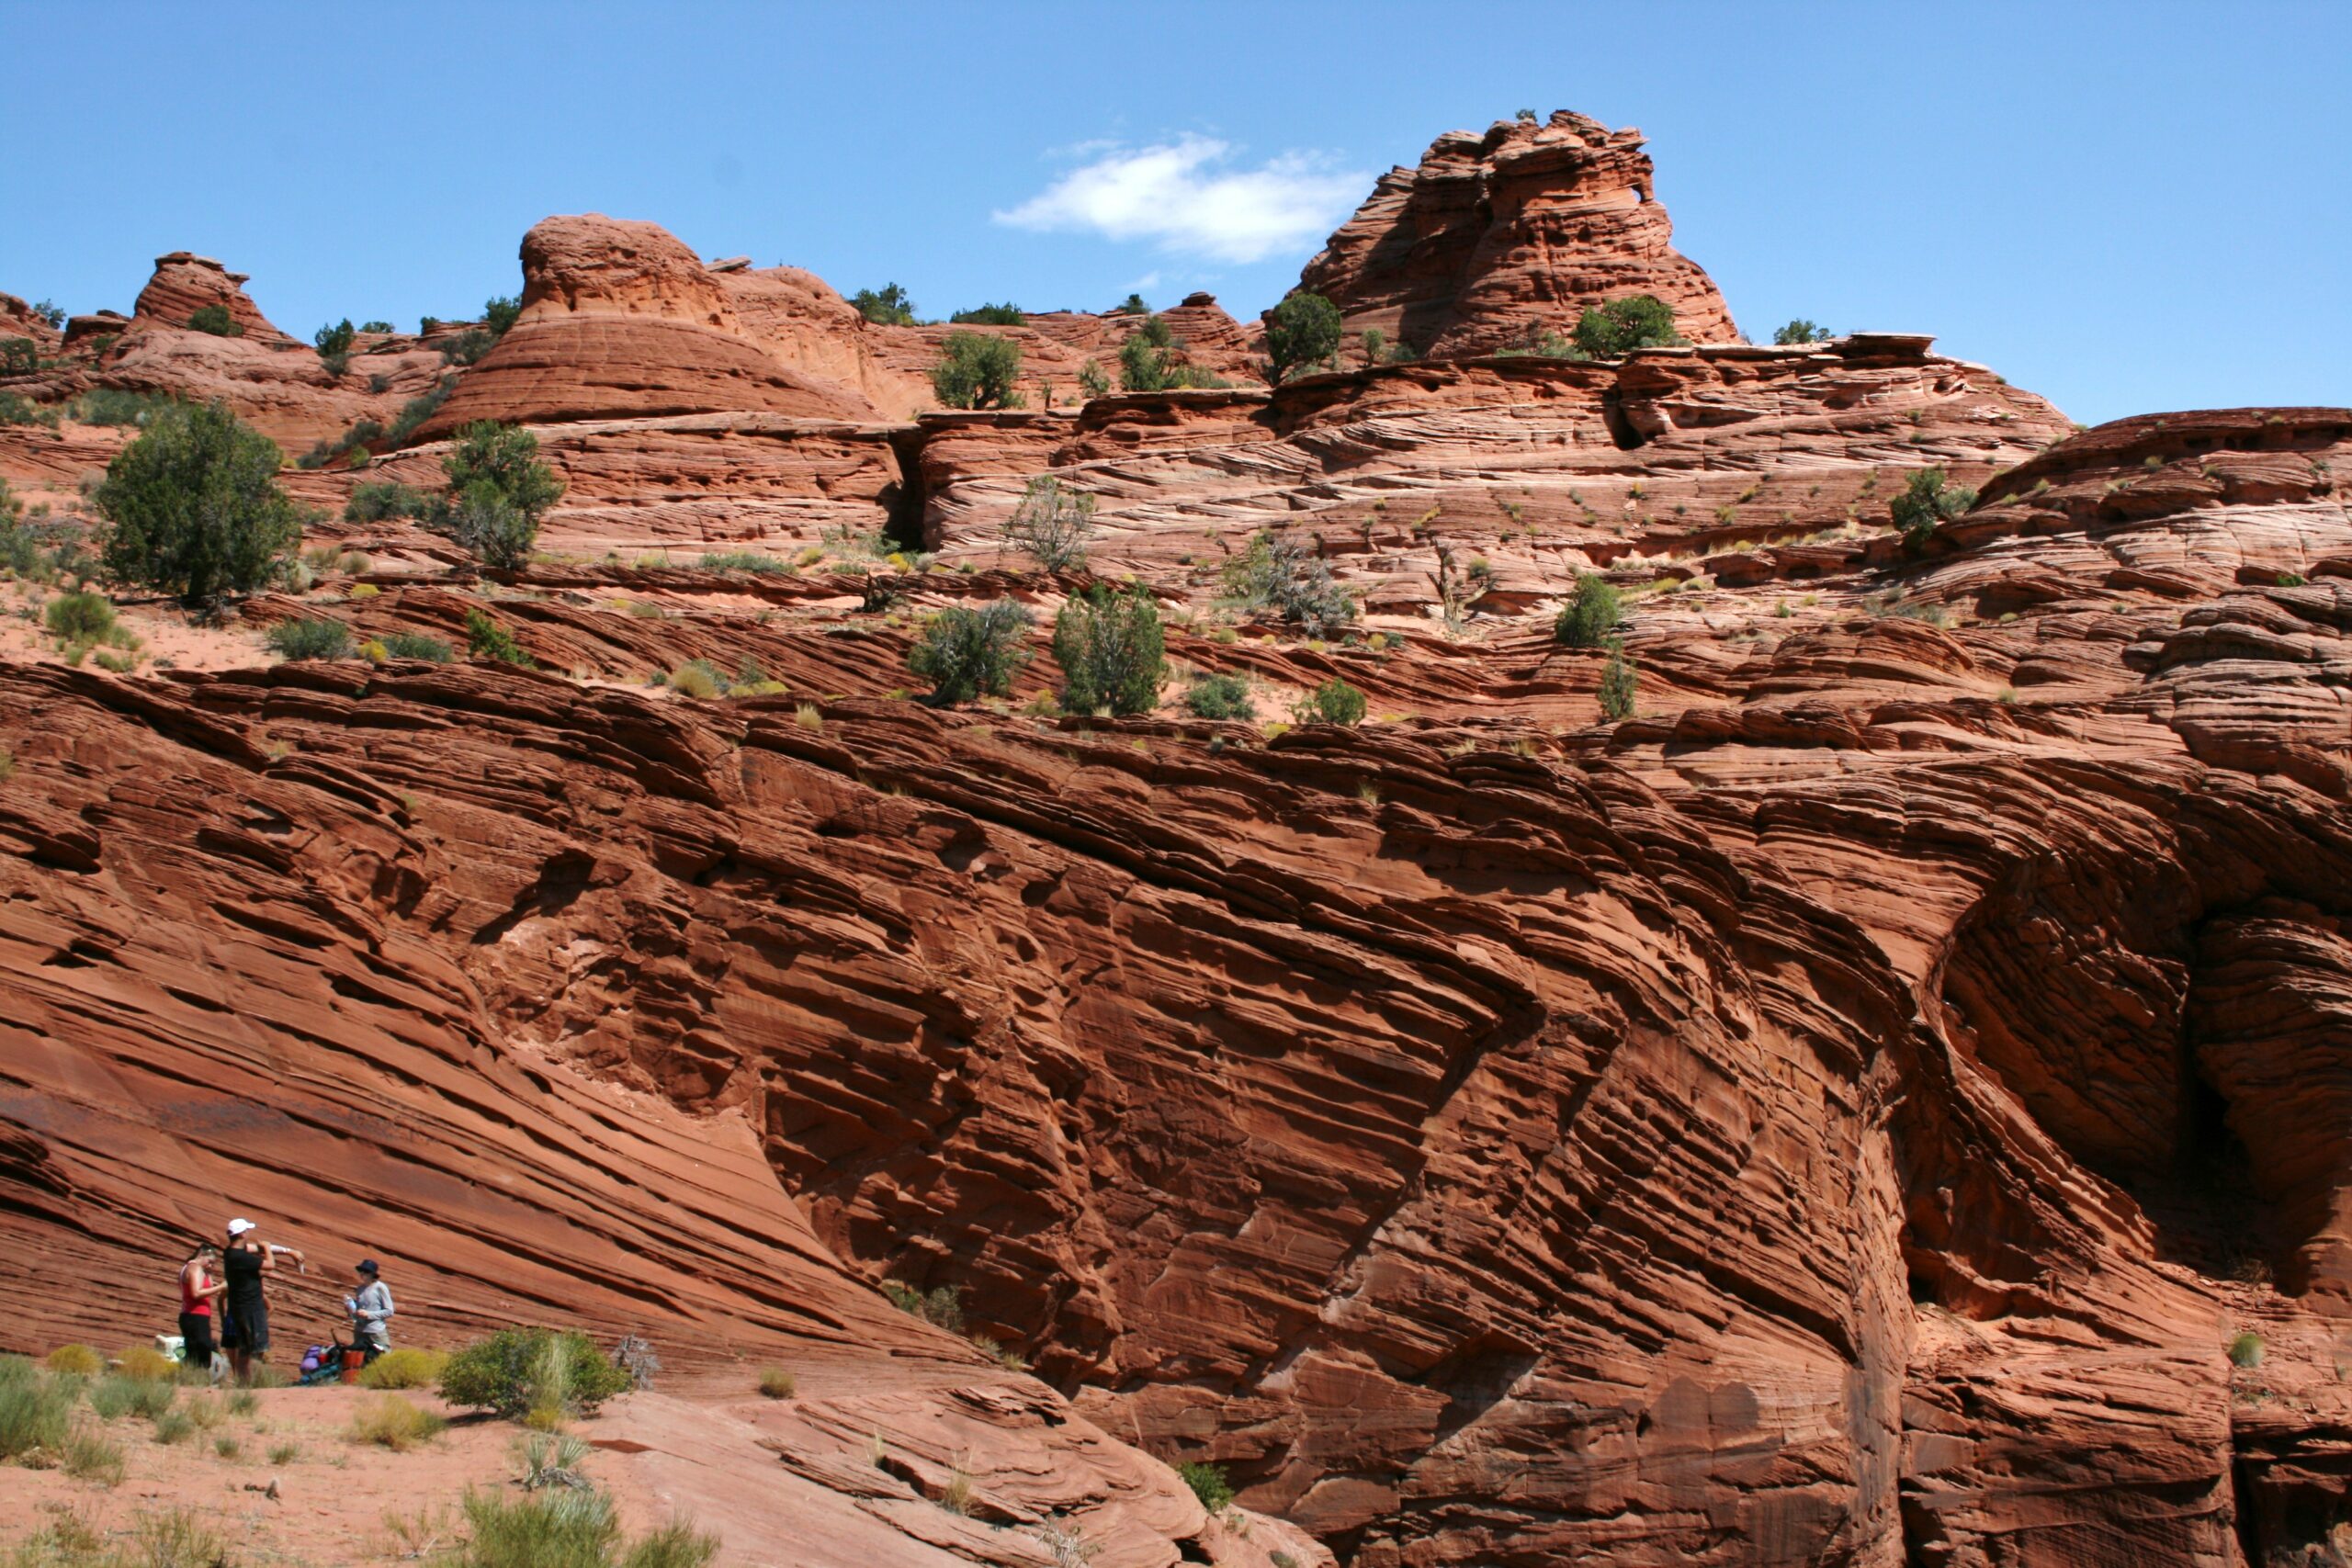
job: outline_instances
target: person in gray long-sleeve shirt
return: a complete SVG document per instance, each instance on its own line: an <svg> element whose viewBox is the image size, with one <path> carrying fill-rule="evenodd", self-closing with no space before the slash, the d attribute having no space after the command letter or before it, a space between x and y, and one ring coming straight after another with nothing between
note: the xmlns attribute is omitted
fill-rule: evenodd
<svg viewBox="0 0 2352 1568"><path fill-rule="evenodd" d="M361 1284L356 1295L345 1299L352 1318L355 1344L370 1361L390 1349L389 1320L396 1314L390 1289L379 1279L379 1267L373 1259L363 1259L356 1268Z"/></svg>

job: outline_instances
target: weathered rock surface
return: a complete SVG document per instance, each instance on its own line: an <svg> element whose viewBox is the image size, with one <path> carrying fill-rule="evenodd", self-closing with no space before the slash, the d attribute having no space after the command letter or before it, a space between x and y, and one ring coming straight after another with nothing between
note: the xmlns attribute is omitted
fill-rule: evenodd
<svg viewBox="0 0 2352 1568"><path fill-rule="evenodd" d="M186 328L196 311L213 306L224 307L240 335L265 343L294 343L293 339L268 321L243 288L250 275L230 273L219 260L177 251L155 258L155 271L134 304L133 320L171 328Z"/></svg>
<svg viewBox="0 0 2352 1568"><path fill-rule="evenodd" d="M1625 295L1652 294L1669 306L1683 336L1701 344L1735 341L1738 335L1724 300L1707 275L1671 248L1671 223L1655 195L1652 165L1638 130L1613 130L1585 116L1560 110L1546 122L1499 121L1486 132L1453 131L1436 139L1417 167L1393 169L1302 274L1301 287L1329 298L1340 310L1350 336L1374 327L1427 357L1473 355L1531 343L1547 331L1567 333L1586 309Z"/></svg>

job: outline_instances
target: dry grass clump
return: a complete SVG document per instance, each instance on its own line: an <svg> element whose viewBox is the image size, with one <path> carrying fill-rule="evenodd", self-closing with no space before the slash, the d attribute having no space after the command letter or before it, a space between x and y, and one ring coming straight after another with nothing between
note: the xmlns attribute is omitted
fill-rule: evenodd
<svg viewBox="0 0 2352 1568"><path fill-rule="evenodd" d="M780 1400L795 1398L797 1392L797 1381L793 1373L784 1369L772 1367L763 1369L759 1374L757 1385L760 1393L764 1397Z"/></svg>
<svg viewBox="0 0 2352 1568"><path fill-rule="evenodd" d="M447 1427L447 1420L394 1393L385 1393L356 1414L348 1433L352 1441L380 1446L397 1452L404 1452L438 1437Z"/></svg>
<svg viewBox="0 0 2352 1568"><path fill-rule="evenodd" d="M359 1375L360 1386L379 1390L401 1390L437 1385L448 1361L447 1352L402 1347L388 1352L364 1367Z"/></svg>

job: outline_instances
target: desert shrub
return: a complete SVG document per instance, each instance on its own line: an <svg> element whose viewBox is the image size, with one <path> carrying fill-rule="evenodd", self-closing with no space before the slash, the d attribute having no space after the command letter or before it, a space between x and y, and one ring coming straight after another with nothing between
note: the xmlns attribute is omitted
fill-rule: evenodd
<svg viewBox="0 0 2352 1568"><path fill-rule="evenodd" d="M1341 337L1341 319L1337 307L1319 294L1295 292L1263 315L1272 379L1277 384L1295 374L1334 363Z"/></svg>
<svg viewBox="0 0 2352 1568"><path fill-rule="evenodd" d="M28 1379L0 1385L0 1459L13 1460L37 1450L55 1450L63 1443L79 1385L69 1377L52 1376Z"/></svg>
<svg viewBox="0 0 2352 1568"><path fill-rule="evenodd" d="M862 288L851 297L850 302L869 321L880 324L909 326L916 324L913 302L906 290L893 281L879 290Z"/></svg>
<svg viewBox="0 0 2352 1568"><path fill-rule="evenodd" d="M376 1445L402 1453L439 1436L448 1424L438 1416L397 1394L387 1393L362 1407L354 1416L347 1434L354 1442Z"/></svg>
<svg viewBox="0 0 2352 1568"><path fill-rule="evenodd" d="M228 337L243 335L243 328L235 322L225 304L217 303L198 308L187 321L187 328L213 335Z"/></svg>
<svg viewBox="0 0 2352 1568"><path fill-rule="evenodd" d="M79 1344L68 1344L57 1348L49 1354L43 1363L50 1371L71 1376L96 1377L106 1371L104 1357L93 1348Z"/></svg>
<svg viewBox="0 0 2352 1568"><path fill-rule="evenodd" d="M480 608L469 608L466 616L469 658L501 662L524 668L534 668L534 661L515 639Z"/></svg>
<svg viewBox="0 0 2352 1568"><path fill-rule="evenodd" d="M961 1303L961 1287L943 1284L924 1292L903 1281L887 1279L880 1283L882 1291L894 1306L929 1324L959 1335L965 1331L965 1321Z"/></svg>
<svg viewBox="0 0 2352 1568"><path fill-rule="evenodd" d="M392 333L397 330L390 321L379 319L366 321L360 324L359 331L364 333L388 334Z"/></svg>
<svg viewBox="0 0 2352 1568"><path fill-rule="evenodd" d="M1194 678L1186 691L1185 700L1188 710L1196 716L1211 719L1250 720L1257 715L1247 678L1234 674L1204 674Z"/></svg>
<svg viewBox="0 0 2352 1568"><path fill-rule="evenodd" d="M68 319L68 311L51 299L44 298L31 307L33 313L53 329L62 329Z"/></svg>
<svg viewBox="0 0 2352 1568"><path fill-rule="evenodd" d="M937 612L924 622L921 637L908 654L909 669L933 684L932 701L949 704L971 701L980 695L1003 695L1033 655L1025 644L1032 619L1028 609L1010 600L997 600L977 610L953 607Z"/></svg>
<svg viewBox="0 0 2352 1568"><path fill-rule="evenodd" d="M2230 1340L2226 1348L2228 1359L2235 1367L2251 1368L2259 1364L2264 1358L2264 1343L2258 1333L2242 1332Z"/></svg>
<svg viewBox="0 0 2352 1568"><path fill-rule="evenodd" d="M701 557L700 565L703 570L724 572L745 572L760 575L785 574L794 570L789 563L774 556L753 551L707 552Z"/></svg>
<svg viewBox="0 0 2352 1568"><path fill-rule="evenodd" d="M71 404L74 418L84 423L112 427L134 424L145 426L160 412L180 406L180 400L167 394L110 388L98 388L84 393Z"/></svg>
<svg viewBox="0 0 2352 1568"><path fill-rule="evenodd" d="M1571 648L1592 649L1602 647L1621 617L1621 598L1618 591L1597 573L1583 573L1578 575L1576 594L1555 618L1555 630L1556 640Z"/></svg>
<svg viewBox="0 0 2352 1568"><path fill-rule="evenodd" d="M1926 547L1939 523L1959 516L1976 502L1976 491L1949 484L1944 468L1936 466L1910 473L1904 491L1890 501L1890 518L1900 531L1905 548L1916 552Z"/></svg>
<svg viewBox="0 0 2352 1568"><path fill-rule="evenodd" d="M954 324L983 324L1018 326L1025 322L1025 315L1018 306L1009 301L1002 304L984 304L980 307L952 312L950 321Z"/></svg>
<svg viewBox="0 0 2352 1568"><path fill-rule="evenodd" d="M507 1328L452 1353L441 1375L440 1393L453 1404L489 1409L507 1418L526 1414L545 1401L551 1382L560 1380L560 1403L584 1414L631 1387L628 1373L614 1364L583 1333L539 1328Z"/></svg>
<svg viewBox="0 0 2352 1568"><path fill-rule="evenodd" d="M44 612L44 622L51 634L64 642L95 642L113 629L117 621L113 608L105 595L91 592L68 592L49 603Z"/></svg>
<svg viewBox="0 0 2352 1568"><path fill-rule="evenodd" d="M240 423L222 403L203 407L176 406L158 414L142 434L113 459L93 499L113 525L103 547L103 564L113 578L171 592L194 604L207 604L226 592L250 592L274 579L300 535L300 513L275 481L283 456L277 445Z"/></svg>
<svg viewBox="0 0 2352 1568"><path fill-rule="evenodd" d="M1122 389L1132 392L1160 391L1177 384L1176 353L1182 346L1163 317L1153 313L1122 344L1120 356Z"/></svg>
<svg viewBox="0 0 2352 1568"><path fill-rule="evenodd" d="M679 666L668 677L669 685L682 695L700 700L715 699L725 692L727 683L716 667L706 660L696 660Z"/></svg>
<svg viewBox="0 0 2352 1568"><path fill-rule="evenodd" d="M1107 374L1097 361L1090 357L1082 363L1078 373L1078 378L1083 397L1090 400L1105 396L1109 390L1110 383Z"/></svg>
<svg viewBox="0 0 2352 1568"><path fill-rule="evenodd" d="M1202 1506L1212 1514L1219 1513L1234 1501L1235 1493L1221 1464L1188 1461L1175 1466L1179 1475L1193 1492Z"/></svg>
<svg viewBox="0 0 2352 1568"><path fill-rule="evenodd" d="M454 539L486 565L509 570L527 562L542 514L562 495L564 485L548 466L537 460L538 441L530 432L484 420L465 426L442 465L448 478L447 526Z"/></svg>
<svg viewBox="0 0 2352 1568"><path fill-rule="evenodd" d="M1148 711L1157 705L1159 689L1165 680L1164 632L1153 595L1139 586L1116 594L1100 586L1068 601L1057 615L1051 649L1065 676L1064 710L1083 715L1106 705L1122 716Z"/></svg>
<svg viewBox="0 0 2352 1568"><path fill-rule="evenodd" d="M450 645L439 639L424 634L395 632L387 634L379 639L386 657L444 663L451 661L453 656Z"/></svg>
<svg viewBox="0 0 2352 1568"><path fill-rule="evenodd" d="M503 336L512 327L519 316L522 303L514 297L499 296L489 299L484 304L484 321L486 328L494 338Z"/></svg>
<svg viewBox="0 0 2352 1568"><path fill-rule="evenodd" d="M404 403L384 436L387 447L398 447L435 413L447 399L456 381L454 374L446 375L432 389Z"/></svg>
<svg viewBox="0 0 2352 1568"><path fill-rule="evenodd" d="M1329 566L1321 558L1293 540L1262 532L1253 538L1248 550L1225 567L1224 584L1227 594L1239 607L1253 612L1272 612L1285 622L1299 626L1311 637L1353 621L1357 610L1352 597L1335 581Z"/></svg>
<svg viewBox="0 0 2352 1568"><path fill-rule="evenodd" d="M1637 673L1634 663L1626 658L1621 642L1612 640L1598 689L1598 697L1604 717L1612 723L1632 716L1636 707Z"/></svg>
<svg viewBox="0 0 2352 1568"><path fill-rule="evenodd" d="M360 484L355 487L343 513L345 522L377 522L394 517L418 517L426 515L431 502L424 491L397 481L385 480Z"/></svg>
<svg viewBox="0 0 2352 1568"><path fill-rule="evenodd" d="M1575 347L1595 359L1616 359L1643 347L1678 344L1686 341L1676 332L1671 310L1652 295L1637 295L1613 300L1584 311L1573 333Z"/></svg>
<svg viewBox="0 0 2352 1568"><path fill-rule="evenodd" d="M314 335L314 344L321 358L332 373L339 377L347 368L349 354L356 337L356 331L348 317L339 322L320 328Z"/></svg>
<svg viewBox="0 0 2352 1568"><path fill-rule="evenodd" d="M797 1395L797 1380L791 1372L783 1369L771 1367L763 1369L758 1377L757 1388L763 1396L772 1399L790 1399Z"/></svg>
<svg viewBox="0 0 2352 1568"><path fill-rule="evenodd" d="M266 646L287 660L334 660L350 657L352 645L349 631L344 624L331 619L286 620L270 627L265 637Z"/></svg>
<svg viewBox="0 0 2352 1568"><path fill-rule="evenodd" d="M537 536L537 525L494 486L486 481L474 484L457 496L447 514L447 531L456 542L489 568L510 570L527 563Z"/></svg>
<svg viewBox="0 0 2352 1568"><path fill-rule="evenodd" d="M1031 556L1047 570L1057 571L1083 566L1089 539L1095 529L1096 498L1047 474L1030 479L1022 501L1002 527L1001 546Z"/></svg>
<svg viewBox="0 0 2352 1568"><path fill-rule="evenodd" d="M222 1403L210 1394L191 1397L181 1410L195 1428L209 1431L220 1426L226 1417L227 1412Z"/></svg>
<svg viewBox="0 0 2352 1568"><path fill-rule="evenodd" d="M1775 345L1791 345L1806 344L1827 341L1833 334L1826 329L1808 320L1799 318L1776 330L1773 336Z"/></svg>
<svg viewBox="0 0 2352 1568"><path fill-rule="evenodd" d="M181 1362L150 1346L133 1346L122 1350L116 1359L115 1370L118 1375L141 1382L167 1382L176 1378Z"/></svg>
<svg viewBox="0 0 2352 1568"><path fill-rule="evenodd" d="M144 1385L133 1380L119 1376L109 1376L97 1381L89 1387L87 1396L92 1410L103 1420L118 1419L130 1413L137 1392Z"/></svg>
<svg viewBox="0 0 2352 1568"><path fill-rule="evenodd" d="M63 1442L59 1457L62 1470L75 1479L94 1481L109 1487L119 1483L124 1478L126 1464L122 1448L97 1430L85 1427L72 1430Z"/></svg>
<svg viewBox="0 0 2352 1568"><path fill-rule="evenodd" d="M448 1359L447 1352L405 1347L388 1352L364 1367L359 1379L362 1387L388 1391L427 1387L438 1384Z"/></svg>
<svg viewBox="0 0 2352 1568"><path fill-rule="evenodd" d="M40 363L38 345L32 339L18 337L0 340L0 377L11 377L35 374L39 369Z"/></svg>
<svg viewBox="0 0 2352 1568"><path fill-rule="evenodd" d="M11 390L0 392L0 425L40 425L53 428L60 423L60 411L36 403L22 394Z"/></svg>
<svg viewBox="0 0 2352 1568"><path fill-rule="evenodd" d="M1009 338L972 333L954 333L944 341L941 358L931 374L935 395L944 406L956 409L1011 409L1022 406L1016 390L1022 356L1018 344Z"/></svg>
<svg viewBox="0 0 2352 1568"><path fill-rule="evenodd" d="M1351 726L1361 722L1367 712L1367 698L1362 691L1340 678L1333 677L1302 698L1293 716L1300 723L1328 723Z"/></svg>

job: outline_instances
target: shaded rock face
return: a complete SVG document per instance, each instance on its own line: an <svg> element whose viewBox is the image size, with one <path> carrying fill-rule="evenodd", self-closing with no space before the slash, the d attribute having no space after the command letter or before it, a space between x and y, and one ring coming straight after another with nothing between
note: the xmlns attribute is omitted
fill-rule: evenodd
<svg viewBox="0 0 2352 1568"><path fill-rule="evenodd" d="M1374 327L1427 357L1471 355L1530 344L1547 331L1566 333L1587 309L1621 297L1649 293L1669 305L1680 333L1697 344L1734 341L1738 335L1723 299L1704 271L1672 250L1670 220L1655 197L1652 165L1638 130L1612 130L1587 117L1560 110L1546 122L1499 122L1482 135L1456 130L1436 140L1417 167L1393 169L1302 273L1300 288L1329 297L1340 309L1350 336Z"/></svg>

